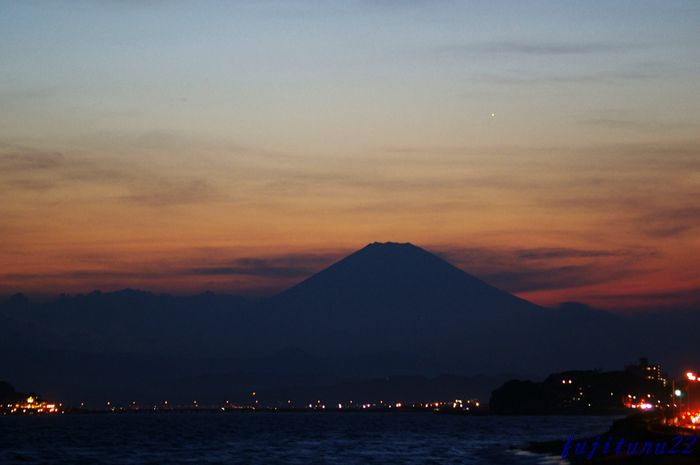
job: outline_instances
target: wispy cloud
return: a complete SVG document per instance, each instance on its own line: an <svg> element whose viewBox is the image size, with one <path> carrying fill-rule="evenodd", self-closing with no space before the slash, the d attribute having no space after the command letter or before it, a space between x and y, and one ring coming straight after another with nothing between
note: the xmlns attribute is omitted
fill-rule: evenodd
<svg viewBox="0 0 700 465"><path fill-rule="evenodd" d="M116 167L117 164L109 161L89 158L60 151L44 151L28 147L14 148L0 150L0 179L10 182L13 188L18 189L26 188L30 190L39 190L42 185L47 189L70 183L81 182L89 182L98 183L109 182L114 183L133 176L127 171Z"/></svg>
<svg viewBox="0 0 700 465"><path fill-rule="evenodd" d="M143 206L150 206L157 207L198 203L222 198L222 194L209 182L204 179L163 179L155 181L150 184L139 183L133 188L133 192L119 198L123 200Z"/></svg>
<svg viewBox="0 0 700 465"><path fill-rule="evenodd" d="M536 55L582 55L621 52L626 52L639 47L639 45L618 43L614 42L591 42L587 43L510 41L475 43L450 46L443 49L444 53L481 54L498 54L521 55L535 56Z"/></svg>
<svg viewBox="0 0 700 465"><path fill-rule="evenodd" d="M449 260L464 263L474 263L479 265L492 264L499 266L519 261L556 260L575 258L575 259L596 258L647 258L655 256L658 252L653 249L642 248L638 249L616 249L612 250L604 249L583 249L562 247L558 248L507 248L473 247L469 248L459 247L442 247L436 246L437 253Z"/></svg>
<svg viewBox="0 0 700 465"><path fill-rule="evenodd" d="M649 273L647 269L638 267L639 262L658 258L659 254L656 250L643 248L623 250L560 248L489 248L485 247L465 248L458 247L448 248L438 248L440 255L467 271L497 287L515 293L549 290L566 289L613 281L626 277Z"/></svg>
<svg viewBox="0 0 700 465"><path fill-rule="evenodd" d="M676 290L656 292L645 292L636 294L624 293L605 294L596 297L599 299L605 299L616 300L624 298L637 298L650 299L654 301L674 301L683 300L694 301L700 304L700 287Z"/></svg>
<svg viewBox="0 0 700 465"><path fill-rule="evenodd" d="M0 145L0 179L2 183L1 189L20 192L25 191L42 192L62 188L75 188L87 186L93 186L101 189L126 190L128 194L117 196L104 192L104 201L118 200L148 207L157 207L205 202L222 198L222 194L207 180L200 176L189 176L179 172L172 174L162 170L146 169L138 165L126 166L117 159L102 156L55 151L43 151L26 147L22 148L8 147L4 151ZM162 144L169 144L166 137L155 135L149 138L146 134L143 139L139 138L137 142L146 146L153 144L160 148Z"/></svg>
<svg viewBox="0 0 700 465"><path fill-rule="evenodd" d="M646 234L652 237L659 238L666 238L681 235L700 227L700 207L696 206L690 206L686 207L681 207L663 208L637 217L635 221L640 229Z"/></svg>
<svg viewBox="0 0 700 465"><path fill-rule="evenodd" d="M277 292L318 272L343 256L347 251L332 251L309 253L287 253L255 257L224 257L234 252L233 248L216 250L208 248L204 250L181 250L182 257L151 258L145 262L122 261L118 255L78 255L74 261L80 267L63 271L44 271L20 273L0 273L0 281L14 285L17 290L28 284L71 287L78 283L83 291L87 285L103 289L114 289L127 286L138 287L144 284L150 287L162 282L168 283L185 281L195 289L203 290L212 285L219 289L245 293L265 290L271 293ZM217 259L216 254L225 256Z"/></svg>
<svg viewBox="0 0 700 465"><path fill-rule="evenodd" d="M241 258L233 260L230 264L223 266L212 266L188 269L187 272L197 275L211 276L232 275L238 275L277 278L305 278L327 266L339 257L334 254L327 255L315 254L294 254L263 258Z"/></svg>
<svg viewBox="0 0 700 465"><path fill-rule="evenodd" d="M13 152L0 154L0 172L9 173L17 173L29 171L37 171L54 170L65 166L67 162L63 154L58 152L25 151L25 152L11 151Z"/></svg>
<svg viewBox="0 0 700 465"><path fill-rule="evenodd" d="M664 78L665 73L658 70L644 70L632 68L625 70L614 70L600 71L595 73L573 72L556 74L552 73L547 74L539 73L524 73L512 74L508 73L496 74L489 74L472 77L471 80L483 83L490 84L513 86L545 85L558 84L589 84L618 85L630 81L644 81Z"/></svg>
<svg viewBox="0 0 700 465"><path fill-rule="evenodd" d="M628 250L596 250L565 248L535 248L533 249L523 249L515 250L514 253L517 258L529 260L557 259L572 258L589 258L612 257L620 257L639 256L639 252L634 253Z"/></svg>
<svg viewBox="0 0 700 465"><path fill-rule="evenodd" d="M655 131L675 129L690 127L692 124L684 123L654 122L628 119L606 118L591 118L580 120L577 123L582 125L610 129L642 131Z"/></svg>
<svg viewBox="0 0 700 465"><path fill-rule="evenodd" d="M621 292L596 295L594 300L601 306L619 305L620 303L624 303L623 308L629 308L637 310L642 309L648 311L663 311L670 310L674 311L683 310L689 310L696 314L700 307L700 288L696 287L687 287L689 288L674 289L663 291L629 293L631 292Z"/></svg>
<svg viewBox="0 0 700 465"><path fill-rule="evenodd" d="M500 288L516 293L551 290L568 289L602 283L612 282L630 276L635 276L648 273L631 267L618 267L614 268L602 267L596 264L587 264L585 265L577 265L522 269L507 271L488 272L482 273L482 279Z"/></svg>

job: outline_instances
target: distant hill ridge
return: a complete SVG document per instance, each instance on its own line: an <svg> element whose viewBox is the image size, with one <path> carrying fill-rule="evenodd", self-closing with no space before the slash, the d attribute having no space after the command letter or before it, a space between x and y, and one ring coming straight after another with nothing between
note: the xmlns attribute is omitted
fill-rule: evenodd
<svg viewBox="0 0 700 465"><path fill-rule="evenodd" d="M401 374L542 374L569 369L614 368L644 355L665 363L689 363L700 356L693 332L700 324L698 313L679 314L673 319L661 314L624 317L571 305L561 310L547 309L497 289L414 244L371 243L294 286L270 298L254 302L241 297L208 293L182 297L132 290L64 296L52 302L33 303L19 294L0 305L0 361L9 378L57 397L49 388L56 375L64 378L67 388L105 381L119 373L120 378L111 381L129 384L130 375L157 383L200 374L227 374L226 379L236 379L235 372L265 373L265 379L272 380L280 373L295 373L295 379L331 377L335 383L344 371L356 377ZM51 360L45 371L27 369L43 360ZM89 358L91 374L87 379L80 373ZM343 360L343 366L334 366L332 360Z"/></svg>

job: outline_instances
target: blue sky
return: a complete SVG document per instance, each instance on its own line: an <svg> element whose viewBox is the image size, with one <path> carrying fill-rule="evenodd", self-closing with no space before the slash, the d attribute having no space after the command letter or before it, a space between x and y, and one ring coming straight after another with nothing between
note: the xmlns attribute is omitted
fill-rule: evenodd
<svg viewBox="0 0 700 465"><path fill-rule="evenodd" d="M513 277L512 289L543 303L608 295L641 295L645 290L686 294L700 285L697 275L698 227L700 88L700 5L697 1L483 2L420 1L34 1L0 3L0 185L3 244L0 248L0 264L12 271L0 293L21 289L77 290L128 285L167 290L184 285L156 271L166 265L188 270L221 269L239 260L310 255L336 256L375 240L409 241L449 251L479 250L480 261L463 264L475 273ZM206 279L182 277L195 290L282 286L241 276ZM523 248L572 251L534 263L517 261ZM532 272L544 277L554 269L564 273L573 284L562 290L561 279L532 288ZM591 269L620 269L590 278ZM62 277L96 275L92 282Z"/></svg>

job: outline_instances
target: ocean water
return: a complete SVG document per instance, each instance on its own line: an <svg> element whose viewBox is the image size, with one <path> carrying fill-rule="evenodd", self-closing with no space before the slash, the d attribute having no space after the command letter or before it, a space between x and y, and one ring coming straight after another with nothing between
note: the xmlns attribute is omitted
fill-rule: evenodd
<svg viewBox="0 0 700 465"><path fill-rule="evenodd" d="M565 439L572 435L579 437L606 431L613 419L608 417L508 417L439 415L426 413L208 413L69 415L50 417L0 416L0 464L119 464L148 465L211 464L309 465L334 464L531 464L560 463L559 459L527 453L518 448L534 440Z"/></svg>

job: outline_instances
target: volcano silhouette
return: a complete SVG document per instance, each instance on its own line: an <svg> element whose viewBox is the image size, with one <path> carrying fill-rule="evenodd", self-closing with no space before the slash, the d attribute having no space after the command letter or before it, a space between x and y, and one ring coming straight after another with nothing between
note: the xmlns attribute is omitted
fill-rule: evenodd
<svg viewBox="0 0 700 465"><path fill-rule="evenodd" d="M335 315L341 316L349 306L366 317L380 313L387 317L407 317L412 314L417 317L435 317L454 318L460 316L452 313L450 309L460 309L460 313L474 317L505 315L514 311L530 313L542 310L538 306L493 287L457 268L446 261L410 243L379 243L375 242L353 253L274 298L275 301L285 306L295 307L296 311L312 310L321 312L318 317L331 318ZM361 309L373 310L368 312Z"/></svg>
<svg viewBox="0 0 700 465"><path fill-rule="evenodd" d="M275 337L289 345L300 346L315 352L319 350L344 353L386 351L407 351L454 363L482 364L484 355L494 348L499 353L522 350L522 345L536 345L527 330L537 331L549 312L543 308L498 289L472 276L433 254L409 243L372 243L271 299L270 324L279 330Z"/></svg>

